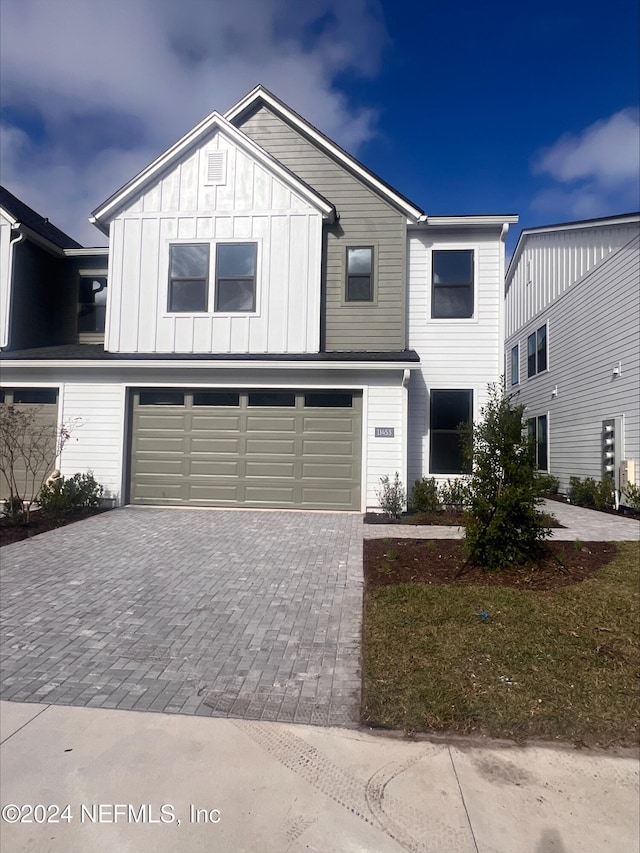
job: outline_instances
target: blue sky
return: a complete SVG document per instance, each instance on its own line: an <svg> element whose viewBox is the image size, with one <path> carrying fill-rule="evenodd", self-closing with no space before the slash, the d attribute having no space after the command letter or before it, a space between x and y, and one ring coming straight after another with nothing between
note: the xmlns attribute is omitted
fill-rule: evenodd
<svg viewBox="0 0 640 853"><path fill-rule="evenodd" d="M429 214L518 213L523 227L632 211L639 209L638 50L638 0L544 0L530 5L499 0L407 3L362 0L139 0L0 0L1 183L53 222L87 245L101 245L104 238L87 222L89 212L213 109L224 111L260 81ZM508 247L512 249L520 228L511 228Z"/></svg>

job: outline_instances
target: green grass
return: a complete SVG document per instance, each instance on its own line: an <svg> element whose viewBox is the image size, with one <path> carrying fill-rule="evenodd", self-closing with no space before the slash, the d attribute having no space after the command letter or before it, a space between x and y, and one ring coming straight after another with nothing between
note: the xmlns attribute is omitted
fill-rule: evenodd
<svg viewBox="0 0 640 853"><path fill-rule="evenodd" d="M363 722L411 731L444 730L466 733L482 732L496 737L562 739L601 745L637 743L640 713L639 668L639 549L637 543L620 543L617 558L590 580L548 593L522 591L502 586L403 585L370 588L365 592ZM489 612L486 621L476 614Z"/></svg>

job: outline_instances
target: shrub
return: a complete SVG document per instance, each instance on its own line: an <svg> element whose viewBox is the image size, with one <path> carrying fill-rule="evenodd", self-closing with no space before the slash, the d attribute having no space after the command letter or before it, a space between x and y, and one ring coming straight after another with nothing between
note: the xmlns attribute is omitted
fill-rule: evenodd
<svg viewBox="0 0 640 853"><path fill-rule="evenodd" d="M551 533L537 507L541 500L540 486L535 475L535 460L523 417L524 407L513 405L503 386L489 385L489 403L481 410L482 421L474 425L465 453L473 465L470 483L469 508L466 519L466 546L469 563L473 562L488 570L497 570L510 565L523 563L537 556L541 541Z"/></svg>
<svg viewBox="0 0 640 853"><path fill-rule="evenodd" d="M438 492L438 488L435 478L421 478L420 480L416 480L413 487L410 502L411 508L417 512L428 513L435 512L441 508Z"/></svg>
<svg viewBox="0 0 640 853"><path fill-rule="evenodd" d="M537 474L536 478L542 494L546 494L557 495L559 490L559 479L550 474Z"/></svg>
<svg viewBox="0 0 640 853"><path fill-rule="evenodd" d="M624 488L623 493L625 500L625 505L629 506L636 511L640 511L640 487L630 483Z"/></svg>
<svg viewBox="0 0 640 853"><path fill-rule="evenodd" d="M614 503L614 489L613 482L607 478L597 481L589 476L583 480L576 477L571 477L568 495L571 502L576 505L600 510L613 507Z"/></svg>
<svg viewBox="0 0 640 853"><path fill-rule="evenodd" d="M381 509L389 518L398 518L401 514L405 506L406 497L406 493L403 485L399 478L399 474L397 471L392 482L387 474L380 479L381 489L376 491Z"/></svg>
<svg viewBox="0 0 640 853"><path fill-rule="evenodd" d="M22 499L15 495L3 501L3 511L4 515L11 524L21 524L26 518L26 514L24 505Z"/></svg>
<svg viewBox="0 0 640 853"><path fill-rule="evenodd" d="M453 480L449 479L439 487L440 502L445 506L455 510L462 510L469 504L470 496L469 483L467 479L458 478Z"/></svg>
<svg viewBox="0 0 640 853"><path fill-rule="evenodd" d="M46 484L41 489L38 501L43 512L52 516L65 516L84 509L97 508L100 504L103 493L103 487L97 483L91 471L87 473L76 473L70 478L61 477Z"/></svg>

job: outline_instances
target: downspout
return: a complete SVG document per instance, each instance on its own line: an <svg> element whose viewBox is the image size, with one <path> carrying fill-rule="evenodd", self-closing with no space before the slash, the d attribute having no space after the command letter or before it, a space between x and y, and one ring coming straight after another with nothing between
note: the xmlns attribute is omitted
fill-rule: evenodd
<svg viewBox="0 0 640 853"><path fill-rule="evenodd" d="M10 345L11 313L13 290L13 271L14 247L25 239L24 233L20 232L21 222L16 222L11 226L12 230L16 230L20 233L9 241L9 254L7 283L8 289L5 320L6 324L6 338L4 342L0 342L0 349L5 349Z"/></svg>
<svg viewBox="0 0 640 853"><path fill-rule="evenodd" d="M506 356L505 351L506 329L506 295L504 290L505 280L505 246L506 238L509 228L509 223L503 223L500 235L500 240L501 248L500 255L499 272L500 288L499 311L499 375L504 375L504 381L506 384Z"/></svg>
<svg viewBox="0 0 640 853"><path fill-rule="evenodd" d="M402 468L402 478L406 485L407 499L409 495L408 470L408 443L409 439L408 432L408 385L411 373L410 369L405 368L403 372L402 385L403 402L402 403L402 432L403 436L402 449L402 458L401 462Z"/></svg>

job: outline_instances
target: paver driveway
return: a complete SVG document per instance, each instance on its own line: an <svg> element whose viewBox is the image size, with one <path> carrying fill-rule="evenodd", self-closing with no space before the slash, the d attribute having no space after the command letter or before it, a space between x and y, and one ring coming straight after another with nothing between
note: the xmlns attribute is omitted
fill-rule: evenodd
<svg viewBox="0 0 640 853"><path fill-rule="evenodd" d="M338 725L357 724L360 694L360 642L362 595L362 518L355 514L136 508L128 506L4 548L0 551L2 620L2 699Z"/></svg>

